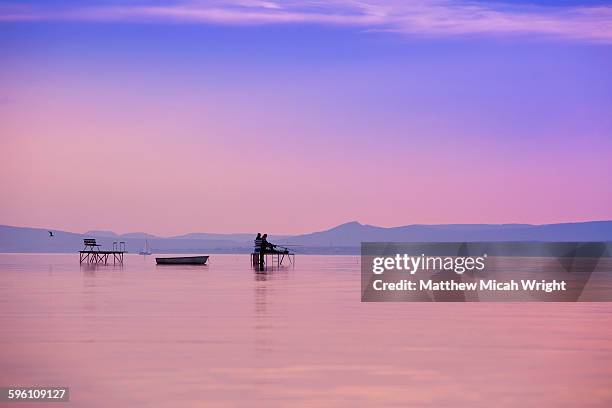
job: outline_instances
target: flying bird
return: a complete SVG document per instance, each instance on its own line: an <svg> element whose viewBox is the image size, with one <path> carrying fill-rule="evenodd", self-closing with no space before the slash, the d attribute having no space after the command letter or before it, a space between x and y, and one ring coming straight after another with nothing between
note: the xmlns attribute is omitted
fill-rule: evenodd
<svg viewBox="0 0 612 408"><path fill-rule="evenodd" d="M50 237L54 237L54 235L52 231L48 231Z"/></svg>

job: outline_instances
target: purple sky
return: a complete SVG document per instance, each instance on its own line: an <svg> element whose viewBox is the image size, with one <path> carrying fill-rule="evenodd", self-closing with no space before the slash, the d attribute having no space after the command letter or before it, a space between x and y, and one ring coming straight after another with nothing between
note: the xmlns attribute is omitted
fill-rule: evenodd
<svg viewBox="0 0 612 408"><path fill-rule="evenodd" d="M195 231L219 232L266 231L278 233L298 233L322 229L350 220L385 226L419 223L536 223L612 219L612 6L604 2L563 2L331 1L320 3L305 1L38 1L0 2L0 182L3 190L0 205L0 223L74 230L111 229L117 232L142 231L166 235Z"/></svg>

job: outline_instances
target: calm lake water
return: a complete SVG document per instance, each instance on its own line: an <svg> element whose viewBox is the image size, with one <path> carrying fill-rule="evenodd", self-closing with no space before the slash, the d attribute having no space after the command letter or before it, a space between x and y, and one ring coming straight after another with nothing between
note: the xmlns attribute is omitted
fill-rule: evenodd
<svg viewBox="0 0 612 408"><path fill-rule="evenodd" d="M70 386L72 407L331 406L362 406L593 407L612 407L612 303L361 303L359 258L354 256L298 256L296 268L283 268L260 274L250 268L248 255L212 255L208 267L156 266L154 257L127 256L124 266L79 267L78 254L0 254L0 386Z"/></svg>

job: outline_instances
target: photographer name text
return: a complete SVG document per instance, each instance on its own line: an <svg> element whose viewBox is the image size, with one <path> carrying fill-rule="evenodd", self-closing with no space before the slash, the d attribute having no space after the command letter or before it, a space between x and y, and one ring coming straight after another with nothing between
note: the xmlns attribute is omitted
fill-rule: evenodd
<svg viewBox="0 0 612 408"><path fill-rule="evenodd" d="M522 291L540 291L548 293L567 290L567 285L565 281L561 281L553 280L549 281L543 280L521 280L517 281L513 280L508 281L486 280L482 279L474 282L458 282L453 280L439 281L421 279L417 281L403 279L395 282L388 282L378 279L372 282L373 289L377 291Z"/></svg>

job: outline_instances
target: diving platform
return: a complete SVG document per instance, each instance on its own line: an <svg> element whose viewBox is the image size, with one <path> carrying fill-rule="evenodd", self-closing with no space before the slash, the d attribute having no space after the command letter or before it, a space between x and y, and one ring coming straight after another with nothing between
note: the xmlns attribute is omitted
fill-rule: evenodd
<svg viewBox="0 0 612 408"><path fill-rule="evenodd" d="M113 242L113 250L100 250L101 245L96 243L96 239L84 239L84 249L79 252L80 264L86 263L91 264L102 264L106 265L110 262L111 256L113 264L123 264L124 258L124 254L128 252L125 249L125 242Z"/></svg>

